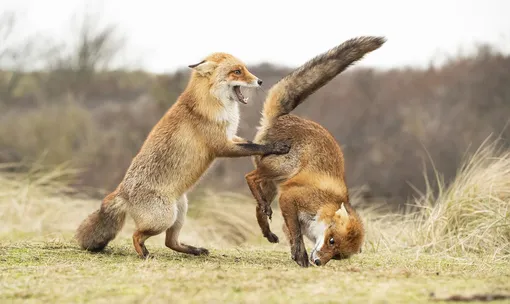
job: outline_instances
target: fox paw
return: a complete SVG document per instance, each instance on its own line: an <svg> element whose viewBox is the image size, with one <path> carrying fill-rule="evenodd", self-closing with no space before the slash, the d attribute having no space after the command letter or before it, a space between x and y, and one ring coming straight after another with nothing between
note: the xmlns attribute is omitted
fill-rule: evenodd
<svg viewBox="0 0 510 304"><path fill-rule="evenodd" d="M205 255L209 255L209 253L208 249L205 248L193 247L190 246L190 251L189 253L196 256Z"/></svg>
<svg viewBox="0 0 510 304"><path fill-rule="evenodd" d="M298 248L294 251L292 253L292 258L299 266L304 267L309 267L310 265L308 257L306 250L303 245L303 248Z"/></svg>
<svg viewBox="0 0 510 304"><path fill-rule="evenodd" d="M290 150L291 145L285 142L274 142L272 148L272 153L275 154L279 155L282 154L287 154Z"/></svg>
<svg viewBox="0 0 510 304"><path fill-rule="evenodd" d="M304 268L309 267L310 265L309 261L307 256L303 256L305 257L298 257L295 259L294 260L298 265Z"/></svg>
<svg viewBox="0 0 510 304"><path fill-rule="evenodd" d="M279 239L274 233L270 232L269 234L265 236L268 240L269 242L274 243L278 243L279 241Z"/></svg>
<svg viewBox="0 0 510 304"><path fill-rule="evenodd" d="M138 257L143 260L150 260L156 258L151 254L147 253L146 255L142 256L139 255Z"/></svg>

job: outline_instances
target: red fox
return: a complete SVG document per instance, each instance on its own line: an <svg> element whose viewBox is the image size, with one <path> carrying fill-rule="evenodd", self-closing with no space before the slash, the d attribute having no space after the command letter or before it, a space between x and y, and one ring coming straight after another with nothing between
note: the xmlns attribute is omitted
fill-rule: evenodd
<svg viewBox="0 0 510 304"><path fill-rule="evenodd" d="M367 53L377 49L385 43L385 37L359 37L350 40L312 59L281 80L271 88L264 104L260 126L253 142L263 145L284 141L288 142L292 148L286 155L253 156L256 169L246 175L246 181L257 203L256 217L263 234L270 242L278 243L278 238L270 229L268 221L272 216L271 203L277 197L284 220L283 230L289 240L292 258L300 266L307 267L312 263L318 266L325 265L331 259L343 259L360 252L364 237L364 228L361 219L349 202L349 196L344 174L344 158L340 147L330 133L324 128L315 122L290 114L288 114L309 96ZM310 262L304 245L303 234L314 243Z"/></svg>
<svg viewBox="0 0 510 304"><path fill-rule="evenodd" d="M100 251L114 238L123 226L127 213L134 219L136 230L133 235L133 243L136 251L140 257L145 258L150 254L143 243L150 237L166 232L165 245L175 251L194 255L207 254L209 250L179 243L179 234L185 219L188 204L186 194L205 172L216 157L238 157L258 155L283 154L289 151L289 145L283 142L258 145L236 136L239 120L238 102L246 104L247 100L243 95L240 87L259 87L263 82L252 74L241 61L227 53L214 53L199 63L188 66L193 70L187 87L176 102L153 128L115 191L105 197L99 209L87 217L77 229L76 238L82 248L91 251Z"/></svg>

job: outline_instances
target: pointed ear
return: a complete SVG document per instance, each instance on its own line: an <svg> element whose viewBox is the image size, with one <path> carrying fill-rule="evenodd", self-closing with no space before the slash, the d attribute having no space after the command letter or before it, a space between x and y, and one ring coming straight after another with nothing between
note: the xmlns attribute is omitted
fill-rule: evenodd
<svg viewBox="0 0 510 304"><path fill-rule="evenodd" d="M349 216L347 211L344 205L344 203L342 203L340 208L336 211L336 215L340 216L341 219L345 222L347 222L349 220Z"/></svg>
<svg viewBox="0 0 510 304"><path fill-rule="evenodd" d="M212 73L212 72L216 66L216 63L204 60L196 64L189 65L188 67L193 69L199 73L200 75L204 76L208 74Z"/></svg>
<svg viewBox="0 0 510 304"><path fill-rule="evenodd" d="M194 68L203 63L205 63L205 60L202 60L201 62L194 64L188 66L188 67L193 69Z"/></svg>

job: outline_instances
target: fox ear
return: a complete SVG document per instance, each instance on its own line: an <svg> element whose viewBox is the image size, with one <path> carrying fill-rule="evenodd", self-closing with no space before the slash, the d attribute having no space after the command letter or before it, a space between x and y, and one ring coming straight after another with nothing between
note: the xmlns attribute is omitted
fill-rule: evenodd
<svg viewBox="0 0 510 304"><path fill-rule="evenodd" d="M336 211L336 215L339 215L341 219L345 222L347 222L349 220L349 216L347 211L344 205L344 203L342 203L340 208Z"/></svg>
<svg viewBox="0 0 510 304"><path fill-rule="evenodd" d="M204 76L208 74L212 73L212 72L216 66L216 64L212 62L204 60L200 62L195 64L189 65L188 67L195 70L196 71L201 75Z"/></svg>

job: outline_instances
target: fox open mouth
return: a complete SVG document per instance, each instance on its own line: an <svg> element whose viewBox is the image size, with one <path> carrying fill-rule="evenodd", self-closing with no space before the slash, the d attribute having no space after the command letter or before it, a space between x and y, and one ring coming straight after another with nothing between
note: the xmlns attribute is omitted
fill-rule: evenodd
<svg viewBox="0 0 510 304"><path fill-rule="evenodd" d="M242 104L247 104L248 98L245 98L242 93L240 88L241 87L237 85L233 87L234 92L239 102L244 103Z"/></svg>

